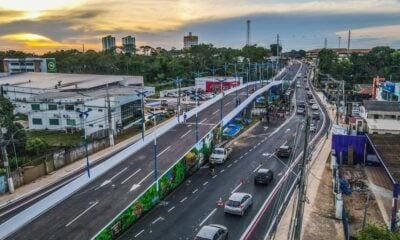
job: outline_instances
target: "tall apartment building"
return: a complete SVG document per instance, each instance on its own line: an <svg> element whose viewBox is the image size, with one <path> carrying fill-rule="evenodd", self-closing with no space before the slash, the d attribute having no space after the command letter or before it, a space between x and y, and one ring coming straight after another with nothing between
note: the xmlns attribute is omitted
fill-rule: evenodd
<svg viewBox="0 0 400 240"><path fill-rule="evenodd" d="M102 47L103 51L115 51L116 47L115 37L114 37L110 35L107 36L102 38Z"/></svg>
<svg viewBox="0 0 400 240"><path fill-rule="evenodd" d="M187 49L191 47L191 46L198 45L198 36L192 35L192 34L190 31L189 34L190 35L184 36L184 48Z"/></svg>
<svg viewBox="0 0 400 240"><path fill-rule="evenodd" d="M136 51L135 38L131 36L127 36L122 38L122 50L126 53L135 54Z"/></svg>

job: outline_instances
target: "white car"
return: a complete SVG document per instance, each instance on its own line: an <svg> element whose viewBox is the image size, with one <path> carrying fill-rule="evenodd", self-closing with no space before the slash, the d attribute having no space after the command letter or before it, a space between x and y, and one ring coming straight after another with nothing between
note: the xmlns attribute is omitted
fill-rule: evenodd
<svg viewBox="0 0 400 240"><path fill-rule="evenodd" d="M316 127L313 123L311 124L310 125L310 132L315 132L316 131Z"/></svg>
<svg viewBox="0 0 400 240"><path fill-rule="evenodd" d="M235 214L243 216L246 210L251 206L253 202L253 198L251 194L247 193L234 192L229 198L227 202L225 202L224 211L226 213Z"/></svg>
<svg viewBox="0 0 400 240"><path fill-rule="evenodd" d="M313 104L311 108L313 109L311 110L318 110L319 108L317 104Z"/></svg>

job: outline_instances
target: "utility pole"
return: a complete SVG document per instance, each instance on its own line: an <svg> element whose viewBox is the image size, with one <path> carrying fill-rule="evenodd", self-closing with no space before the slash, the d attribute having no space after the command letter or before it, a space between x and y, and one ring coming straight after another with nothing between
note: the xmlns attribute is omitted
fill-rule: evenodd
<svg viewBox="0 0 400 240"><path fill-rule="evenodd" d="M1 125L1 121L0 124L0 145L1 151L3 158L3 164L6 169L6 171L8 187L9 192L12 193L14 192L14 186L10 171L9 161L8 160L8 156L6 148L6 144L4 140L3 131L4 128Z"/></svg>
<svg viewBox="0 0 400 240"><path fill-rule="evenodd" d="M349 57L350 51L351 36L351 32L349 29L348 34L348 38L347 53L347 57Z"/></svg>
<svg viewBox="0 0 400 240"><path fill-rule="evenodd" d="M107 106L108 124L108 128L109 140L110 146L114 146L113 125L112 127L112 117L111 110L110 99L108 87L108 85L107 83L106 90L106 94Z"/></svg>
<svg viewBox="0 0 400 240"><path fill-rule="evenodd" d="M366 224L368 210L369 204L370 192L368 192L367 198L364 209L364 213L363 220L362 229L364 229Z"/></svg>
<svg viewBox="0 0 400 240"><path fill-rule="evenodd" d="M277 44L276 42L277 46L277 47L276 51L277 53L276 60L277 58L276 65L276 71L278 68L279 54L280 50L279 52L279 34L277 34Z"/></svg>
<svg viewBox="0 0 400 240"><path fill-rule="evenodd" d="M294 235L293 235L295 240L297 240L301 239L302 227L303 216L304 210L304 206L306 201L307 175L307 171L308 149L308 141L310 121L310 117L307 109L306 112L306 117L305 140L303 154L303 156L300 168L300 173L299 188L297 202L296 212L295 216Z"/></svg>
<svg viewBox="0 0 400 240"><path fill-rule="evenodd" d="M340 35L338 38L338 46L339 50L341 46L341 41L342 37Z"/></svg>
<svg viewBox="0 0 400 240"><path fill-rule="evenodd" d="M327 38L325 38L324 41L324 47L326 50L327 46Z"/></svg>
<svg viewBox="0 0 400 240"><path fill-rule="evenodd" d="M251 21L249 20L246 21L247 25L246 40L246 46L250 46L250 27Z"/></svg>

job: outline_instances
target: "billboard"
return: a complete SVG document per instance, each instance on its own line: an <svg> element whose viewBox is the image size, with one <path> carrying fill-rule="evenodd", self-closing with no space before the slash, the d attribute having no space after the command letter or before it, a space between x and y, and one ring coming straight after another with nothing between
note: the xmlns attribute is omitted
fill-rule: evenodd
<svg viewBox="0 0 400 240"><path fill-rule="evenodd" d="M56 59L54 58L46 58L46 62L47 70L48 73L55 73L57 72L56 63Z"/></svg>

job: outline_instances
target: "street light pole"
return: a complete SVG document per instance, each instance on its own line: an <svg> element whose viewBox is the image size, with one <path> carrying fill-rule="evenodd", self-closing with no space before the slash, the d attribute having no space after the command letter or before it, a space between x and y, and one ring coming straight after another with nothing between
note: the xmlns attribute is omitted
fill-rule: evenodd
<svg viewBox="0 0 400 240"><path fill-rule="evenodd" d="M196 133L196 145L198 141L198 111L196 111L195 119L196 125L195 123ZM199 99L198 91L198 87L195 81L195 92L196 108L198 107ZM198 78L199 78L205 73L203 72L198 71L193 74Z"/></svg>
<svg viewBox="0 0 400 240"><path fill-rule="evenodd" d="M144 110L145 112L144 103L144 98L146 95L148 91L144 91L142 86L142 88L140 92L139 90L134 90L138 93L136 94L141 97L141 101L142 115L142 120L141 118L142 126L142 141L144 141L145 125L145 117Z"/></svg>
<svg viewBox="0 0 400 240"><path fill-rule="evenodd" d="M154 132L153 130L154 136L154 141L153 145L154 153L154 180L156 183L156 188L157 194L159 191L158 175L157 158L157 121L156 123L157 114L153 113L151 114L154 119ZM155 111L155 106L153 109L154 113Z"/></svg>
<svg viewBox="0 0 400 240"><path fill-rule="evenodd" d="M222 136L223 120L223 101L224 95L223 86L223 82L227 81L227 79L225 78L223 79L217 79L220 83L221 98L220 103L221 103L220 106L220 119L221 123L220 132L220 142L222 142Z"/></svg>
<svg viewBox="0 0 400 240"><path fill-rule="evenodd" d="M90 178L90 166L88 154L88 144L87 135L86 124L86 120L88 116L91 109L85 110L85 104L83 101L83 111L80 111L80 109L76 109L76 112L78 112L80 118L83 118L84 137L85 147L86 162L87 172L88 178Z"/></svg>
<svg viewBox="0 0 400 240"><path fill-rule="evenodd" d="M177 77L174 79L171 80L176 84L178 88L178 92L177 107L177 114L178 122L180 122L180 108L181 92L181 83L183 79L178 77Z"/></svg>

